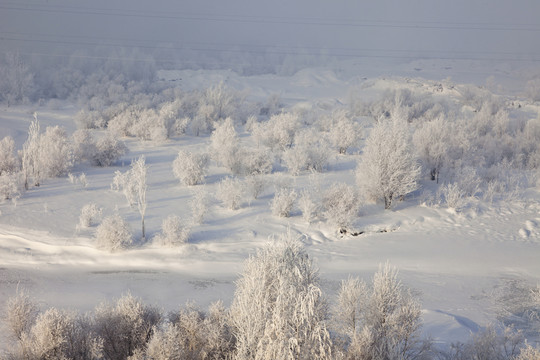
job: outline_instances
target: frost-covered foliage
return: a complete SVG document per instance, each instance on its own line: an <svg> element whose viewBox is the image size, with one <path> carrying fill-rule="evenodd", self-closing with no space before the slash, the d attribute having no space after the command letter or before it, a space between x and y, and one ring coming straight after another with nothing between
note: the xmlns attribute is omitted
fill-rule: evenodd
<svg viewBox="0 0 540 360"><path fill-rule="evenodd" d="M333 112L330 117L329 131L328 135L330 142L335 149L337 149L340 154L345 154L350 147L356 146L363 135L363 129L352 117L346 110L341 109Z"/></svg>
<svg viewBox="0 0 540 360"><path fill-rule="evenodd" d="M15 360L38 359L54 359L97 360L101 358L101 344L94 334L91 330L91 326L87 319L73 312L50 308L43 312L38 314L32 322L31 326L21 334L14 348L9 351L7 355L7 359Z"/></svg>
<svg viewBox="0 0 540 360"><path fill-rule="evenodd" d="M358 184L362 192L369 198L375 200L384 199L385 209L389 209L396 199L406 195L418 188L418 179L420 172L420 167L411 153L409 131L406 123L400 119L388 119L380 122L374 126L367 140L361 160L357 167L356 175Z"/></svg>
<svg viewBox="0 0 540 360"><path fill-rule="evenodd" d="M340 331L348 337L350 344L347 350L347 358L370 359L416 359L426 355L430 349L429 342L420 338L421 322L421 310L418 300L398 281L398 271L387 264L380 267L373 279L371 287L357 279L350 279L342 282L342 286L339 292L336 313L341 329Z"/></svg>
<svg viewBox="0 0 540 360"><path fill-rule="evenodd" d="M128 153L128 149L126 145L121 141L117 140L112 134L108 133L107 135L99 139L96 144L97 150L93 160L96 165L104 167L109 166L116 162L120 157Z"/></svg>
<svg viewBox="0 0 540 360"><path fill-rule="evenodd" d="M205 216L208 212L209 200L209 194L205 188L197 188L192 191L192 197L189 202L190 207L192 215L192 220L193 224L202 224Z"/></svg>
<svg viewBox="0 0 540 360"><path fill-rule="evenodd" d="M242 204L242 200L243 192L242 182L237 178L227 177L219 183L217 194L216 193L216 197L223 202L224 206L232 210L236 210L240 208Z"/></svg>
<svg viewBox="0 0 540 360"><path fill-rule="evenodd" d="M27 101L32 97L34 89L34 76L29 67L23 60L18 53L7 52L0 62L0 101L6 101L8 106Z"/></svg>
<svg viewBox="0 0 540 360"><path fill-rule="evenodd" d="M132 234L128 224L120 215L116 214L105 218L101 224L97 228L95 238L96 236L96 245L98 248L113 252L128 248L133 242Z"/></svg>
<svg viewBox="0 0 540 360"><path fill-rule="evenodd" d="M80 216L79 217L79 226L83 228L92 226L98 224L102 217L102 208L100 208L94 203L88 203L82 207Z"/></svg>
<svg viewBox="0 0 540 360"><path fill-rule="evenodd" d="M67 174L73 165L74 161L73 157L72 148L68 140L67 134L64 129L57 126L52 127L48 126L46 130L40 137L39 152L39 156L38 160L41 170L43 178L52 178Z"/></svg>
<svg viewBox="0 0 540 360"><path fill-rule="evenodd" d="M172 315L171 321L156 331L150 340L146 352L147 358L156 360L187 359L227 359L232 358L234 347L234 339L229 324L229 314L221 302L211 304L207 313L198 310L194 305L190 305L176 313Z"/></svg>
<svg viewBox="0 0 540 360"><path fill-rule="evenodd" d="M0 202L7 200L13 200L18 198L20 194L20 173L7 173L0 175Z"/></svg>
<svg viewBox="0 0 540 360"><path fill-rule="evenodd" d="M21 160L21 168L24 179L24 187L28 191L31 180L38 187L42 178L42 174L39 158L40 132L40 125L36 113L34 113L34 118L29 127L27 141L23 144L23 148L20 154Z"/></svg>
<svg viewBox="0 0 540 360"><path fill-rule="evenodd" d="M283 217L289 217L294 206L297 197L297 193L294 189L287 187L278 187L275 192L274 196L270 204L271 211L274 216Z"/></svg>
<svg viewBox="0 0 540 360"><path fill-rule="evenodd" d="M75 131L72 135L72 140L73 154L74 158L77 163L87 162L95 165L95 161L98 151L97 144L95 139L90 130L86 129L80 129Z"/></svg>
<svg viewBox="0 0 540 360"><path fill-rule="evenodd" d="M354 220L358 215L358 211L360 207L360 197L356 189L352 186L342 183L335 183L323 193L322 207L324 212L324 215L331 224L339 229L340 232L346 232Z"/></svg>
<svg viewBox="0 0 540 360"><path fill-rule="evenodd" d="M248 176L252 175L263 174L268 174L272 173L273 167L273 158L272 154L264 149L260 148L255 149L241 148L237 155L239 159L240 166L237 170L241 173Z"/></svg>
<svg viewBox="0 0 540 360"><path fill-rule="evenodd" d="M447 123L443 118L440 117L434 120L422 123L421 127L416 130L413 137L413 141L418 157L422 164L424 169L424 172L429 173L431 180L436 180L438 184L440 171L444 165L446 160L449 144L450 129Z"/></svg>
<svg viewBox="0 0 540 360"><path fill-rule="evenodd" d="M319 172L323 172L327 166L330 152L327 144L322 137L317 134L314 130L307 129L296 133L294 146L286 149L283 153L283 159L289 171L293 175L299 175L302 170L313 170Z"/></svg>
<svg viewBox="0 0 540 360"><path fill-rule="evenodd" d="M321 202L319 198L313 189L302 189L298 198L298 206L302 214L303 219L309 223L313 222L319 215L322 207Z"/></svg>
<svg viewBox="0 0 540 360"><path fill-rule="evenodd" d="M257 143L267 146L272 150L278 150L282 151L292 146L294 139L296 133L300 127L301 123L298 115L291 113L282 113L271 116L267 122L255 123L253 126L252 133Z"/></svg>
<svg viewBox="0 0 540 360"><path fill-rule="evenodd" d="M95 310L94 321L94 330L102 342L102 350L104 358L109 359L126 359L138 350L143 350L153 334L155 326L159 324L162 317L161 313L158 309L143 303L140 299L135 297L130 294L126 294L119 299L114 304L104 303L100 304Z"/></svg>
<svg viewBox="0 0 540 360"><path fill-rule="evenodd" d="M361 101L360 97L352 95L351 107L354 114L365 116L370 116L377 121L394 117L398 117L403 119L408 122L411 122L418 119L427 119L435 117L444 111L444 107L433 99L428 93L418 94L406 88L400 88L398 89L389 89L384 92L378 100L366 103Z"/></svg>
<svg viewBox="0 0 540 360"><path fill-rule="evenodd" d="M267 185L267 181L265 180L264 176L260 175L250 175L245 177L243 184L243 186L246 190L246 192L250 199L253 200L257 199L265 189Z"/></svg>
<svg viewBox="0 0 540 360"><path fill-rule="evenodd" d="M474 360L478 359L503 360L516 360L528 355L527 353L534 349L530 348L524 348L524 337L521 331L518 331L511 327L504 327L498 330L494 325L490 325L483 330L473 335L470 341L466 343L453 343L449 352L443 352L446 358L453 360Z"/></svg>
<svg viewBox="0 0 540 360"><path fill-rule="evenodd" d="M332 356L330 335L326 327L327 307L319 286L318 274L301 243L289 233L268 245L246 261L241 277L238 281L233 302L231 306L231 319L237 343L236 352L236 359L328 359Z"/></svg>
<svg viewBox="0 0 540 360"><path fill-rule="evenodd" d="M210 145L212 157L218 164L227 168L234 174L239 174L241 171L241 163L238 155L239 151L239 139L232 120L231 118L227 118L221 123L217 124L215 129L210 137L211 143Z"/></svg>
<svg viewBox="0 0 540 360"><path fill-rule="evenodd" d="M12 173L16 171L18 167L18 161L15 155L15 146L13 138L10 136L5 136L0 142L0 175Z"/></svg>
<svg viewBox="0 0 540 360"><path fill-rule="evenodd" d="M202 183L206 174L209 163L209 159L207 154L199 154L180 150L172 164L173 174L182 184L190 186Z"/></svg>
<svg viewBox="0 0 540 360"><path fill-rule="evenodd" d="M14 338L21 340L24 334L28 332L34 322L38 312L38 307L34 300L28 295L24 289L20 289L18 288L15 296L8 299L6 303L6 315L5 319L9 330Z"/></svg>
<svg viewBox="0 0 540 360"><path fill-rule="evenodd" d="M162 221L161 233L156 235L153 240L156 243L161 246L170 247L177 246L186 243L189 237L190 229L184 224L179 216L174 215L170 215Z"/></svg>

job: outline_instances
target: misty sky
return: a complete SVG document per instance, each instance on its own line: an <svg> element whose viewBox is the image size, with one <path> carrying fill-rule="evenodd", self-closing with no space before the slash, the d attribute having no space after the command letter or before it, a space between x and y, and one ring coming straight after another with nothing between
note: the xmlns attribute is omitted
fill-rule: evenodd
<svg viewBox="0 0 540 360"><path fill-rule="evenodd" d="M247 0L159 0L155 1L129 0L24 0L10 1L0 0L0 48L1 52L17 49L24 54L67 53L76 48L90 48L99 44L105 47L136 47L153 52L164 49L190 49L214 53L225 50L246 51L256 54L271 53L294 54L300 51L317 54L324 53L353 57L362 56L393 58L438 57L442 58L514 60L533 59L540 61L540 0L444 0L371 0L275 0L269 1Z"/></svg>

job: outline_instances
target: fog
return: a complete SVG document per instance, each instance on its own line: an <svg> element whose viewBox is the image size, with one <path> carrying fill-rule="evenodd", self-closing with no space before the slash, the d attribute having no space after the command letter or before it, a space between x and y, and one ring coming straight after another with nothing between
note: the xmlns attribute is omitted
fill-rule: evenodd
<svg viewBox="0 0 540 360"><path fill-rule="evenodd" d="M216 66L227 67L227 62L239 61L241 54L248 54L262 62L286 56L305 55L328 55L349 58L363 58L407 60L418 58L473 59L520 62L526 60L540 61L540 2L533 0L506 1L502 0L468 0L446 1L418 0L405 1L301 0L278 1L220 0L175 1L107 0L82 1L54 0L28 1L0 1L0 48L2 52L15 51L36 57L63 57L81 49L117 49L121 47L130 51L135 48L144 53L150 53L170 67L177 66L174 54L193 54L195 61L202 55L207 59L214 59Z"/></svg>

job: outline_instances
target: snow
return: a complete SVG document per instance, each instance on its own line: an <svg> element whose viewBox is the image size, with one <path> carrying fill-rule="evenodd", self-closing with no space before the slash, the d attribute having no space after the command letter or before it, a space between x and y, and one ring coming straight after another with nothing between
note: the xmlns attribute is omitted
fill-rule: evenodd
<svg viewBox="0 0 540 360"><path fill-rule="evenodd" d="M332 300L341 281L351 275L369 279L381 263L389 262L400 270L400 279L421 297L425 332L441 343L467 340L469 335L497 320L492 294L504 279L521 279L533 286L540 282L540 194L538 187L529 189L520 198L489 204L479 199L460 211L418 205L418 198L411 198L386 211L379 205L364 205L354 227L363 234L356 236L339 234L324 222L306 223L296 210L289 219L272 216L269 204L275 191L270 185L257 200L243 202L239 210L227 210L216 200L212 200L203 224L194 226L188 245L172 248L161 248L150 244L138 244L132 249L112 254L94 248L95 227L76 229L80 210L86 203L95 202L107 217L117 211L129 221L136 239L140 238L140 215L127 204L123 194L110 189L115 170L126 171L132 160L144 154L148 166L146 226L148 239L159 233L162 220L172 214L189 219L192 187L183 186L173 176L171 165L179 149L194 150L209 146L210 138L206 137L182 137L158 144L124 138L130 150L115 167L101 168L80 165L72 171L75 175L85 172L89 186L85 188L69 183L67 177L45 180L40 187L25 192L17 201L0 204L0 309L18 287L24 287L45 308L51 306L90 311L101 301L116 299L127 291L170 312L192 299L204 307L218 298L230 305L242 262L272 236L289 230L301 237L319 269L325 293ZM351 89L357 90L367 99L375 97L387 88L432 88L449 76L451 69L461 68L460 76L475 81L484 81L489 74L495 76L508 96L519 96L518 82L525 77L517 70L484 66L481 73L475 71L480 65L453 60L443 61L420 60L392 68L391 76L381 76L369 68L345 61L338 67L305 69L291 76L263 75L244 77L230 71L160 71L159 79L179 83L183 89L203 89L220 82L238 90L245 90L249 98L260 101L277 92L285 104L321 107L347 103ZM0 108L0 138L13 135L18 149L22 146L34 111L38 112L42 127L61 124L71 134L75 129L73 117L78 108L67 103L55 110L41 106L15 106ZM329 170L317 176L323 189L336 180L354 184L355 155L336 156L331 157ZM219 183L227 174L225 169L212 164L204 186L214 197ZM308 185L311 175L305 173L292 179L296 189ZM456 88L443 87L444 92L436 96L456 96ZM279 178L279 173L268 178Z"/></svg>

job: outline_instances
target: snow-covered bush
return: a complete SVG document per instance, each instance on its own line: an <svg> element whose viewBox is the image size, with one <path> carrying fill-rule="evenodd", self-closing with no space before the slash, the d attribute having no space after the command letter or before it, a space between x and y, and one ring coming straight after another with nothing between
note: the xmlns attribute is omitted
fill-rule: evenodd
<svg viewBox="0 0 540 360"><path fill-rule="evenodd" d="M506 327L499 329L490 324L487 328L472 335L471 340L466 343L458 343L452 344L449 353L445 354L447 358L454 359L480 359L513 360L518 359L524 344L524 337L522 333L510 327ZM526 355L526 348L523 354Z"/></svg>
<svg viewBox="0 0 540 360"><path fill-rule="evenodd" d="M362 137L363 131L360 125L352 119L352 117L346 110L338 110L332 113L328 136L331 143L334 148L337 149L340 154L346 154L348 148L355 146Z"/></svg>
<svg viewBox="0 0 540 360"><path fill-rule="evenodd" d="M449 183L440 187L436 197L444 201L448 207L452 209L459 210L466 204L466 196L465 191L463 191L459 185L455 183Z"/></svg>
<svg viewBox="0 0 540 360"><path fill-rule="evenodd" d="M206 174L209 163L207 154L201 154L188 152L180 150L175 160L173 161L172 166L174 176L184 184L189 186L202 183Z"/></svg>
<svg viewBox="0 0 540 360"><path fill-rule="evenodd" d="M158 360L185 359L232 359L234 347L234 340L229 326L228 313L220 301L210 305L208 314L198 310L194 305L190 305L173 315L172 322L166 324L161 329L157 329L150 340L146 352L147 358Z"/></svg>
<svg viewBox="0 0 540 360"><path fill-rule="evenodd" d="M106 126L107 122L103 115L100 111L84 109L82 109L75 115L74 120L76 125L78 129L86 129L103 128Z"/></svg>
<svg viewBox="0 0 540 360"><path fill-rule="evenodd" d="M342 183L334 183L331 187L324 192L322 204L324 215L330 223L338 228L340 232L345 232L357 216L360 205L360 197L356 189L352 186Z"/></svg>
<svg viewBox="0 0 540 360"><path fill-rule="evenodd" d="M95 138L93 136L90 130L86 129L79 129L74 132L72 136L72 143L74 160L78 163L83 162L89 162L93 164L95 160L98 150Z"/></svg>
<svg viewBox="0 0 540 360"><path fill-rule="evenodd" d="M220 200L221 200L226 207L232 210L236 210L240 208L242 204L242 197L243 193L242 182L236 178L228 177L219 182L218 190L216 196Z"/></svg>
<svg viewBox="0 0 540 360"><path fill-rule="evenodd" d="M68 140L65 130L57 125L53 127L49 126L46 130L40 137L38 162L42 172L42 176L51 178L60 176L65 174L70 170L73 165L73 157L72 148Z"/></svg>
<svg viewBox="0 0 540 360"><path fill-rule="evenodd" d="M297 133L294 146L287 148L283 153L283 159L289 171L293 175L299 175L302 170L313 170L319 172L324 171L328 164L328 160L330 152L328 146L321 136L313 130L309 129Z"/></svg>
<svg viewBox="0 0 540 360"><path fill-rule="evenodd" d="M94 330L101 340L103 345L103 356L107 359L126 359L138 350L143 350L151 337L155 327L160 323L162 317L160 311L156 308L146 305L139 299L130 294L126 294L119 299L114 304L104 303L100 304L95 310L94 319Z"/></svg>
<svg viewBox="0 0 540 360"><path fill-rule="evenodd" d="M235 129L231 118L227 118L221 123L217 125L210 138L211 142L210 146L213 159L219 164L227 168L234 174L239 174L241 171L241 166L240 159L238 155L239 151L239 139Z"/></svg>
<svg viewBox="0 0 540 360"><path fill-rule="evenodd" d="M11 174L8 173L0 175L0 202L3 202L4 200L17 199L20 194L19 188L20 186L20 174L16 173Z"/></svg>
<svg viewBox="0 0 540 360"><path fill-rule="evenodd" d="M244 186L246 190L247 195L253 200L257 199L260 195L265 189L267 185L265 178L261 175L249 175L244 180Z"/></svg>
<svg viewBox="0 0 540 360"><path fill-rule="evenodd" d="M101 219L102 215L102 208L100 208L94 203L88 203L82 207L80 216L79 217L79 227L89 227L98 224Z"/></svg>
<svg viewBox="0 0 540 360"><path fill-rule="evenodd" d="M10 136L5 136L0 142L0 176L7 173L11 173L15 172L18 166L18 161L15 155L15 146L13 138Z"/></svg>
<svg viewBox="0 0 540 360"><path fill-rule="evenodd" d="M318 274L301 243L289 233L265 247L247 260L237 286L231 308L231 319L237 343L236 359L331 359L331 342L329 333L326 328L327 307L320 288Z"/></svg>
<svg viewBox="0 0 540 360"><path fill-rule="evenodd" d="M113 252L128 248L133 242L132 234L128 224L120 215L116 214L105 218L101 224L98 227L96 231L96 244L98 248Z"/></svg>
<svg viewBox="0 0 540 360"><path fill-rule="evenodd" d="M101 344L94 334L90 330L90 325L86 318L79 316L74 312L65 311L54 308L50 308L44 312L39 314L32 326L29 330L23 333L14 351L8 353L8 359L97 359L101 358Z"/></svg>
<svg viewBox="0 0 540 360"><path fill-rule="evenodd" d="M22 289L17 289L16 295L8 299L6 303L6 318L5 316L6 323L11 334L16 339L21 340L23 335L28 332L36 317L38 312L38 307L34 300Z"/></svg>
<svg viewBox="0 0 540 360"><path fill-rule="evenodd" d="M120 157L128 153L128 149L126 145L122 142L118 140L109 132L107 135L101 138L97 142L97 151L93 160L96 165L104 167L109 166L116 162Z"/></svg>
<svg viewBox="0 0 540 360"><path fill-rule="evenodd" d="M519 354L516 358L515 360L533 360L540 359L540 348L535 348L528 344L527 344L525 348L521 349L521 350Z"/></svg>
<svg viewBox="0 0 540 360"><path fill-rule="evenodd" d="M267 122L253 124L252 134L258 143L266 146L273 150L284 150L293 144L296 131L300 128L300 121L297 114L289 113L282 113L271 116Z"/></svg>
<svg viewBox="0 0 540 360"><path fill-rule="evenodd" d="M186 243L189 237L190 229L183 224L182 220L178 216L174 215L170 215L162 221L162 226L161 233L155 236L153 241L161 246L171 247Z"/></svg>
<svg viewBox="0 0 540 360"><path fill-rule="evenodd" d="M240 172L246 175L267 174L272 173L273 167L273 158L270 152L263 149L257 148L259 149L241 149L237 155L239 157L240 165Z"/></svg>
<svg viewBox="0 0 540 360"><path fill-rule="evenodd" d="M425 172L429 173L431 180L439 181L439 174L446 161L449 143L448 138L450 134L449 128L445 122L444 118L441 117L434 120L422 123L421 127L417 128L413 137L413 142L419 158L424 168Z"/></svg>
<svg viewBox="0 0 540 360"><path fill-rule="evenodd" d="M189 203L191 209L192 217L192 224L202 224L204 218L208 211L209 196L207 190L204 188L197 188L192 191L192 197Z"/></svg>
<svg viewBox="0 0 540 360"><path fill-rule="evenodd" d="M79 185L83 188L89 187L88 186L88 181L85 173L82 173L78 176L77 176L72 173L68 173L68 180L73 186Z"/></svg>
<svg viewBox="0 0 540 360"><path fill-rule="evenodd" d="M368 198L375 200L384 199L385 209L389 209L393 204L395 199L406 195L418 188L418 179L420 172L420 167L411 153L409 143L409 134L407 124L401 119L388 119L380 122L374 126L367 140L361 160L357 167L356 173L358 185Z"/></svg>
<svg viewBox="0 0 540 360"><path fill-rule="evenodd" d="M309 223L310 223L317 218L320 212L321 205L316 199L314 192L306 189L303 189L300 193L298 200L298 206L302 214L303 219Z"/></svg>
<svg viewBox="0 0 540 360"><path fill-rule="evenodd" d="M398 271L387 264L380 267L378 272L374 275L371 287L356 279L351 279L343 282L338 297L338 318L342 326L342 330L349 338L350 344L347 350L349 358L374 359L416 359L429 354L430 346L429 341L420 339L421 325L421 310L419 301L398 281Z"/></svg>
<svg viewBox="0 0 540 360"><path fill-rule="evenodd" d="M274 216L283 217L289 217L292 210L294 206L297 196L296 190L286 187L277 188L273 198L270 204L271 211Z"/></svg>

